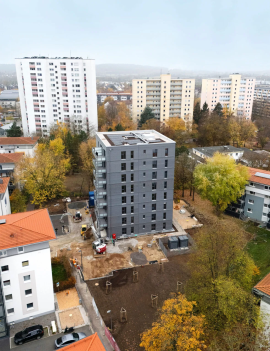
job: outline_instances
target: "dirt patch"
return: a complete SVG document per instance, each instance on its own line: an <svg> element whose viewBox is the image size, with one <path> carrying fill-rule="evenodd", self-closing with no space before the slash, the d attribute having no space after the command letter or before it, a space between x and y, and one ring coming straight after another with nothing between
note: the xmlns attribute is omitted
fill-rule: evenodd
<svg viewBox="0 0 270 351"><path fill-rule="evenodd" d="M170 294L176 292L177 286L177 281L186 282L189 277L189 272L187 264L192 255L184 255L173 257L170 261L164 264L164 272L158 272L158 264L149 265L141 267L136 267L138 274L138 282L133 284L133 269L127 269L115 272L113 277L86 282L94 298L100 313L102 316L106 325L110 328L110 320L107 313L108 309L112 311L113 325L113 335L117 342L121 350L130 351L134 351L143 350L139 347L140 341L140 335L144 330L149 329L157 317L157 309L151 307L151 294L158 294L158 307L161 307L164 301L171 296ZM128 321L125 323L120 323L120 311L121 307L126 308ZM112 284L112 291L106 296L106 282L108 279ZM98 286L94 285L98 282Z"/></svg>
<svg viewBox="0 0 270 351"><path fill-rule="evenodd" d="M85 324L80 311L78 307L76 308L65 311L59 313L59 317L62 330L63 329L67 326L68 327L73 327Z"/></svg>
<svg viewBox="0 0 270 351"><path fill-rule="evenodd" d="M76 173L78 174L68 175L66 178L64 183L65 183L66 190L69 192L69 196L77 196L82 194L83 196L87 196L89 191L88 178L87 174L83 173ZM95 190L93 189L92 189L90 190Z"/></svg>
<svg viewBox="0 0 270 351"><path fill-rule="evenodd" d="M76 288L70 288L72 289L65 290L56 294L59 310L63 310L71 308L77 306L79 306L79 299Z"/></svg>
<svg viewBox="0 0 270 351"><path fill-rule="evenodd" d="M61 200L53 200L49 202L46 205L47 210L48 208L49 214L63 214L66 210L66 203L62 202L62 198Z"/></svg>
<svg viewBox="0 0 270 351"><path fill-rule="evenodd" d="M145 255L143 253L139 252L135 252L130 254L131 261L136 265L144 265L148 262Z"/></svg>

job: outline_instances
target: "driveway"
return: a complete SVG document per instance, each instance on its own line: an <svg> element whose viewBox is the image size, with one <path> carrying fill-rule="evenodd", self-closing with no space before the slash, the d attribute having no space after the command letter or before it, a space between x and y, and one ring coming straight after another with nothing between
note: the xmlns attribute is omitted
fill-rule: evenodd
<svg viewBox="0 0 270 351"><path fill-rule="evenodd" d="M52 336L29 342L25 344L14 347L12 350L21 351L51 351L55 350L54 345L55 340L61 336L65 334L62 333L60 334L56 334ZM81 328L75 329L75 332L83 332L87 335L85 336L90 336L92 333L89 328L89 325L88 325ZM2 351L6 351L10 350L10 344L5 341L3 344L0 340L0 350Z"/></svg>

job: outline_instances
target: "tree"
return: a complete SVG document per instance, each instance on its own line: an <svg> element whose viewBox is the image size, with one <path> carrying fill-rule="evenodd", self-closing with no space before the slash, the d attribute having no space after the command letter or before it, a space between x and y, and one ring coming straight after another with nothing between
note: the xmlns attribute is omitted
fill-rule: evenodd
<svg viewBox="0 0 270 351"><path fill-rule="evenodd" d="M206 348L204 340L204 316L196 315L193 312L196 303L192 301L187 301L184 295L179 294L176 298L166 300L163 305L157 322L153 323L152 329L145 331L142 335L140 346L145 348L146 351L173 351L177 350L182 351L199 351Z"/></svg>
<svg viewBox="0 0 270 351"><path fill-rule="evenodd" d="M218 116L222 117L223 115L223 109L222 105L218 102L214 108L213 112L215 112Z"/></svg>
<svg viewBox="0 0 270 351"><path fill-rule="evenodd" d="M201 111L204 116L208 114L209 112L208 104L205 102L203 105L203 107Z"/></svg>
<svg viewBox="0 0 270 351"><path fill-rule="evenodd" d="M254 123L251 121L246 120L242 118L241 117L238 121L240 128L240 136L241 144L244 143L253 138L256 136L257 129Z"/></svg>
<svg viewBox="0 0 270 351"><path fill-rule="evenodd" d="M99 131L101 127L106 124L106 111L103 103L102 105L98 107L98 125Z"/></svg>
<svg viewBox="0 0 270 351"><path fill-rule="evenodd" d="M15 189L10 197L11 211L13 213L25 212L26 210L26 205L27 199L19 189Z"/></svg>
<svg viewBox="0 0 270 351"><path fill-rule="evenodd" d="M205 164L199 164L196 168L194 173L195 181L194 183L202 198L207 199L214 205L218 214L222 211L224 211L231 202L235 202L238 198L242 196L244 192L245 186L249 177L247 168L241 165L237 165L232 157L220 153L216 153L212 158L208 158Z"/></svg>
<svg viewBox="0 0 270 351"><path fill-rule="evenodd" d="M190 159L187 152L183 152L176 158L175 163L175 168L174 187L176 189L182 189L182 197L184 197L184 191L189 179L189 171L188 164Z"/></svg>
<svg viewBox="0 0 270 351"><path fill-rule="evenodd" d="M61 195L65 188L64 185L65 175L70 167L70 159L64 155L65 147L61 138L52 139L48 144L39 144L34 157L25 156L19 163L16 168L16 173L15 178L22 183L25 183L25 188L28 193L32 195L32 203L39 205L41 207L47 201L55 198Z"/></svg>
<svg viewBox="0 0 270 351"><path fill-rule="evenodd" d="M20 137L24 134L23 133L20 128L20 127L16 125L16 121L15 123L14 121L10 129L8 130L7 131L7 137Z"/></svg>
<svg viewBox="0 0 270 351"><path fill-rule="evenodd" d="M145 122L147 123L144 123L141 127L142 130L153 130L151 129L158 131L158 132L162 132L162 122L161 124L160 120L153 118L150 119Z"/></svg>
<svg viewBox="0 0 270 351"><path fill-rule="evenodd" d="M94 139L89 139L85 142L81 142L79 151L81 159L82 167L82 168L86 173L87 178L88 182L88 186L89 192L91 189L92 184L93 186L93 172L94 168L93 161L93 157L92 148L96 146L96 140Z"/></svg>
<svg viewBox="0 0 270 351"><path fill-rule="evenodd" d="M193 116L193 121L197 124L199 124L199 122L202 116L202 113L200 108L200 104L198 101L194 107Z"/></svg>
<svg viewBox="0 0 270 351"><path fill-rule="evenodd" d="M166 122L166 126L167 126L171 129L175 131L185 131L185 121L184 123L183 119L176 117L170 117Z"/></svg>
<svg viewBox="0 0 270 351"><path fill-rule="evenodd" d="M140 127L145 123L146 123L146 121L152 118L155 118L155 116L151 108L147 106L146 106L144 110L141 114L139 123L138 124L139 128Z"/></svg>

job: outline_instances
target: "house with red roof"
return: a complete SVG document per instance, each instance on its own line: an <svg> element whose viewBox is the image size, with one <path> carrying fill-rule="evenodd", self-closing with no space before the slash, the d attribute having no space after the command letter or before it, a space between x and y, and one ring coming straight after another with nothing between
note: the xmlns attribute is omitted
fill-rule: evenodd
<svg viewBox="0 0 270 351"><path fill-rule="evenodd" d="M260 308L261 316L263 320L265 329L268 329L270 325L270 273L269 273L253 288L253 292L257 297L261 298L260 303Z"/></svg>
<svg viewBox="0 0 270 351"><path fill-rule="evenodd" d="M38 137L0 137L0 154L3 153L12 153L23 152L25 155L33 157L37 147L38 143Z"/></svg>
<svg viewBox="0 0 270 351"><path fill-rule="evenodd" d="M69 345L63 348L62 349L62 350L69 351L106 351L97 333L94 334Z"/></svg>
<svg viewBox="0 0 270 351"><path fill-rule="evenodd" d="M11 210L9 194L9 184L10 178L8 177L3 177L5 178L0 178L0 216L6 215L10 215L11 214Z"/></svg>
<svg viewBox="0 0 270 351"><path fill-rule="evenodd" d="M41 209L39 210L0 216L0 327L0 335L6 332L7 325L31 319L33 319L33 325L35 317L54 312L54 298L49 241L56 238L53 226L47 209Z"/></svg>

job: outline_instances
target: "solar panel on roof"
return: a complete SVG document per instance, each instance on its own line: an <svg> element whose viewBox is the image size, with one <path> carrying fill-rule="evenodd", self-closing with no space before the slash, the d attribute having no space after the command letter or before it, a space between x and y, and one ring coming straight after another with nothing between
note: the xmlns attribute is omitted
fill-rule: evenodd
<svg viewBox="0 0 270 351"><path fill-rule="evenodd" d="M270 174L263 173L259 172L256 172L255 175L256 176L263 178L270 179Z"/></svg>

